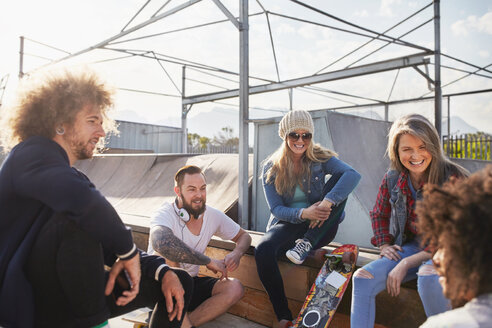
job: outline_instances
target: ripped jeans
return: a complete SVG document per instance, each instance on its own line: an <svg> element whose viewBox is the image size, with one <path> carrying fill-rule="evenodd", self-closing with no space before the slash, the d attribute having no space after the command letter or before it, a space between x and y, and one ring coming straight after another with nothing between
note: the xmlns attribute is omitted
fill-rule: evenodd
<svg viewBox="0 0 492 328"><path fill-rule="evenodd" d="M383 257L366 265L362 268L371 274L373 278L358 277L355 273L353 277L353 284L351 314L351 327L374 327L376 306L375 301L376 295L386 289L386 284L387 276L391 271L399 262ZM441 286L438 281L438 277L436 273L424 273L422 269L427 265L434 266L430 258L418 267L409 269L402 283L415 279L417 279L418 292L422 301L426 314L428 317L451 309L450 302L444 297ZM418 242L414 240L402 246L403 252L398 252L402 259L415 254L423 250L420 246Z"/></svg>

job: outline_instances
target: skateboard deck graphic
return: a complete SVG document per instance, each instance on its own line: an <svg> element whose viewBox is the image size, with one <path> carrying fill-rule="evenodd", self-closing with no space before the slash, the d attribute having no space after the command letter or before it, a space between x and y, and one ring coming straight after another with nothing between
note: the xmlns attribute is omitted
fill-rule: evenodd
<svg viewBox="0 0 492 328"><path fill-rule="evenodd" d="M325 255L327 258L309 292L297 318L294 321L293 327L300 328L324 328L328 327L332 319L348 285L355 267L358 255L358 246L347 244L337 248L330 253Z"/></svg>

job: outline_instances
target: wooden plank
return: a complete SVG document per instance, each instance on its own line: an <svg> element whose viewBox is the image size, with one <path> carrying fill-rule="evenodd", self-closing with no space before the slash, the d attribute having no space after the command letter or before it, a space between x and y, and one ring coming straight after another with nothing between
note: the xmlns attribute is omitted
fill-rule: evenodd
<svg viewBox="0 0 492 328"><path fill-rule="evenodd" d="M312 268L279 261L279 266L285 286L286 296L291 299L303 302L318 272L318 268ZM260 290L264 289L258 276L254 256L246 254L242 258L239 268L235 271L230 273L230 277L233 277L241 281L244 286ZM205 254L211 258L220 259L224 258L230 251L212 247L208 247ZM208 270L205 266L201 266L199 273L208 276L219 276Z"/></svg>
<svg viewBox="0 0 492 328"><path fill-rule="evenodd" d="M245 295L241 300L229 309L229 313L242 317L254 322L270 327L276 326L277 322L273 309L267 294L262 290L257 290L249 287L245 287ZM289 307L294 316L298 314L302 306L303 302L290 299L288 299Z"/></svg>
<svg viewBox="0 0 492 328"><path fill-rule="evenodd" d="M274 312L269 300L258 277L254 257L254 246L251 246L247 254L242 258L239 269L229 275L240 280L245 287L245 297L237 304L231 308L229 312L246 318L255 322L269 326L276 323ZM376 327L382 324L389 327L402 328L418 326L425 321L425 314L416 289L415 281L403 284L399 297L395 298L391 297L385 292L380 293L376 299L377 306L376 321ZM279 261L279 267L281 271L287 296L289 300L289 306L294 316L297 315L309 290L317 275L321 265L320 261L309 259L301 266L295 265L282 257ZM214 238L207 249L206 254L214 258L222 258L234 248L234 242L218 240ZM351 283L333 320L339 315L350 316L350 305ZM134 241L139 248L146 250L148 242L148 233L134 229L133 233ZM217 276L203 266L200 269L200 275ZM256 232L252 232L253 244L257 243L263 234ZM363 262L372 260L377 254L368 253ZM340 327L345 327L346 318L340 321ZM361 260L359 255L358 265ZM403 307L406 311L400 311ZM400 313L397 317L394 313ZM333 322L331 326L336 327Z"/></svg>
<svg viewBox="0 0 492 328"><path fill-rule="evenodd" d="M229 313L225 313L217 318L200 326L202 328L265 328L265 326L253 322L245 319L238 316L233 315Z"/></svg>
<svg viewBox="0 0 492 328"><path fill-rule="evenodd" d="M134 242L138 248L142 250L147 251L149 237L147 233L144 233L133 231L132 232Z"/></svg>

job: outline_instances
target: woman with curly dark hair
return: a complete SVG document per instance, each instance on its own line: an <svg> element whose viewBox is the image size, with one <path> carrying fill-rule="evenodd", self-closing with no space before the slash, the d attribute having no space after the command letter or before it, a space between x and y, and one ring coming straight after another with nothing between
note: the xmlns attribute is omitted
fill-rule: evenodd
<svg viewBox="0 0 492 328"><path fill-rule="evenodd" d="M455 309L429 318L421 327L429 328L442 327L490 327L492 320L492 282L491 278L492 266L492 249L490 239L492 235L492 164L484 169L475 173L465 180L453 180L447 183L441 188L435 185L430 185L425 188L423 201L417 205L417 213L420 219L418 225L423 238L435 252L433 259L437 270L444 293L451 301Z"/></svg>

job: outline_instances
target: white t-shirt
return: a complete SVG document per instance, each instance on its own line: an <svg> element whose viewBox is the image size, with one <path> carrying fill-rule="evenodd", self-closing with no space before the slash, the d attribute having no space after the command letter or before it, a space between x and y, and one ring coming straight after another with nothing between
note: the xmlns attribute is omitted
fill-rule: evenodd
<svg viewBox="0 0 492 328"><path fill-rule="evenodd" d="M471 300L462 307L436 315L429 318L427 320L420 328L473 328L492 327L492 293L481 295Z"/></svg>
<svg viewBox="0 0 492 328"><path fill-rule="evenodd" d="M241 227L230 218L222 212L209 206L206 207L203 217L203 222L199 236L195 235L189 231L184 221L178 216L172 203L164 203L162 207L155 213L151 219L150 226L151 229L156 226L164 226L170 228L176 237L183 241L189 247L201 253L205 253L206 248L213 235L217 236L224 240L232 240L238 233ZM180 267L187 271L192 276L197 276L199 269L199 265L180 263ZM152 242L149 242L148 251L149 254L156 254L152 247Z"/></svg>

